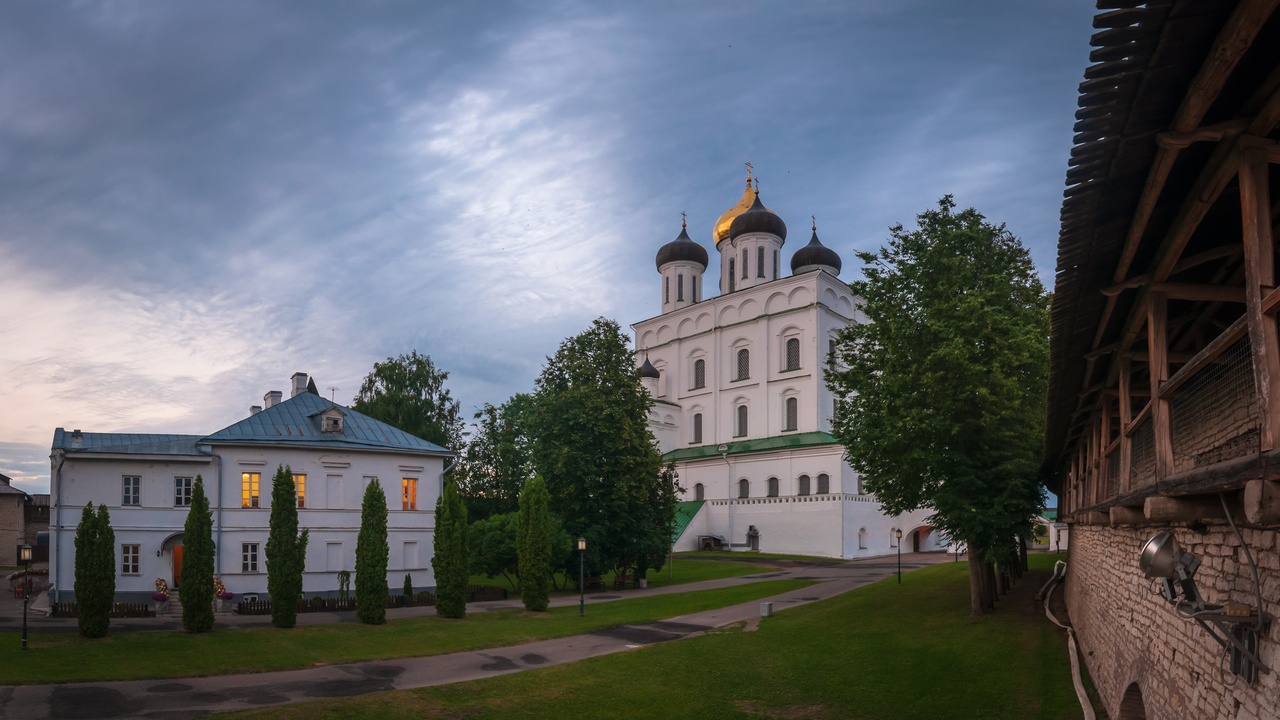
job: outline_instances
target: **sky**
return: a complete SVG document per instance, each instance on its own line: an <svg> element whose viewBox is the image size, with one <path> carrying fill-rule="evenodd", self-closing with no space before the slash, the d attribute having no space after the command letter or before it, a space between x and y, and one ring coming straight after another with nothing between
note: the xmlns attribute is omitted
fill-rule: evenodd
<svg viewBox="0 0 1280 720"><path fill-rule="evenodd" d="M531 389L549 354L601 315L626 327L661 311L655 251L680 233L681 212L688 212L690 235L713 254L712 225L741 196L746 162L753 163L764 202L791 227L782 264L805 242L811 214L824 244L842 254L846 281L859 275L854 251L874 249L945 194L1005 225L1029 247L1046 286L1052 285L1058 223L1079 84L1088 61L1093 9L1087 2L910 0L815 2L166 2L17 0L0 4L0 471L28 492L47 492L53 429L209 434L241 419L269 390L285 390L294 371L310 373L323 394L347 405L374 362L417 349L450 374L447 385L466 415ZM704 285L717 287L714 259Z"/></svg>

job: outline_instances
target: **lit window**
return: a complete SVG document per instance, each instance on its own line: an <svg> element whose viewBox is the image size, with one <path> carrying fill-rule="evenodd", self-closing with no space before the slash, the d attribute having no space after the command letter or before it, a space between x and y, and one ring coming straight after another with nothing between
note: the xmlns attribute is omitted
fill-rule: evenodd
<svg viewBox="0 0 1280 720"><path fill-rule="evenodd" d="M737 406L736 415L736 421L735 437L745 437L748 433L748 409L746 405Z"/></svg>
<svg viewBox="0 0 1280 720"><path fill-rule="evenodd" d="M695 496L695 500L699 501L703 501L705 497L705 491L703 483L697 483L694 487Z"/></svg>
<svg viewBox="0 0 1280 720"><path fill-rule="evenodd" d="M259 489L260 487L260 473L254 472L242 472L242 508L256 508L260 507Z"/></svg>
<svg viewBox="0 0 1280 720"><path fill-rule="evenodd" d="M786 340L785 349L786 356L785 359L785 371L800 370L800 342L798 338L790 338Z"/></svg>
<svg viewBox="0 0 1280 720"><path fill-rule="evenodd" d="M788 397L785 401L785 422L784 431L793 431L797 430L798 424L798 399L795 397Z"/></svg>
<svg viewBox="0 0 1280 720"><path fill-rule="evenodd" d="M259 543L244 543L242 546L242 573L254 573L258 572Z"/></svg>
<svg viewBox="0 0 1280 720"><path fill-rule="evenodd" d="M136 575L140 574L140 545L136 544L124 544L121 546L122 554L122 559L121 574L126 575Z"/></svg>
<svg viewBox="0 0 1280 720"><path fill-rule="evenodd" d="M775 477L770 477L767 481L767 497L778 497L779 493L779 480Z"/></svg>
<svg viewBox="0 0 1280 720"><path fill-rule="evenodd" d="M416 498L417 478L402 478L402 510L416 510Z"/></svg>
<svg viewBox="0 0 1280 720"><path fill-rule="evenodd" d="M703 417L701 413L694 413L692 420L692 444L698 444L702 443L703 434L702 425Z"/></svg>
<svg viewBox="0 0 1280 720"><path fill-rule="evenodd" d="M739 482L739 489L738 498L750 498L750 482L746 479L741 479Z"/></svg>
<svg viewBox="0 0 1280 720"><path fill-rule="evenodd" d="M806 496L810 494L810 477L806 474L798 476L798 490L797 495Z"/></svg>
<svg viewBox="0 0 1280 720"><path fill-rule="evenodd" d="M817 494L828 494L830 491L830 480L828 474L819 474L817 478Z"/></svg>
<svg viewBox="0 0 1280 720"><path fill-rule="evenodd" d="M122 506L140 506L140 476L123 476L122 481Z"/></svg>
<svg viewBox="0 0 1280 720"><path fill-rule="evenodd" d="M750 354L748 349L744 348L738 350L736 357L737 361L737 375L735 380L747 380L750 376Z"/></svg>
<svg viewBox="0 0 1280 720"><path fill-rule="evenodd" d="M298 508L305 508L306 482L307 478L305 474L294 474L293 479L295 486Z"/></svg>
<svg viewBox="0 0 1280 720"><path fill-rule="evenodd" d="M765 248L762 246L757 248L757 277L761 278L765 278Z"/></svg>
<svg viewBox="0 0 1280 720"><path fill-rule="evenodd" d="M193 479L189 477L175 477L175 498L174 505L178 507L187 506L191 506L191 500L193 483Z"/></svg>

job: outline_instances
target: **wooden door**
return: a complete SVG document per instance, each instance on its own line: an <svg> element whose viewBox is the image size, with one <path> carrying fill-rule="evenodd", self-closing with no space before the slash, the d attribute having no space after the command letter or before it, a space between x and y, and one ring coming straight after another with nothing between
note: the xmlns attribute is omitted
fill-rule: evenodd
<svg viewBox="0 0 1280 720"><path fill-rule="evenodd" d="M183 546L179 545L174 547L172 551L173 555L173 588L179 588L181 583L182 564L183 556Z"/></svg>

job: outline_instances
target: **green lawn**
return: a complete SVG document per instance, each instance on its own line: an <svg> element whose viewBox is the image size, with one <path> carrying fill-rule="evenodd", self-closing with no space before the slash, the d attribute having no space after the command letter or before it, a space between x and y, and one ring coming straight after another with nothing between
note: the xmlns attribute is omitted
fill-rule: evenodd
<svg viewBox="0 0 1280 720"><path fill-rule="evenodd" d="M967 565L947 563L910 572L900 585L888 580L833 599L789 610L763 621L756 632L727 631L570 664L455 685L275 707L236 715L245 718L367 718L393 720L439 717L456 718L798 718L823 720L929 718L1001 720L1054 720L1081 717L1072 688L1064 635L1029 601L1058 554L1030 557L1035 572L1023 579L994 615L977 620L968 619Z"/></svg>
<svg viewBox="0 0 1280 720"><path fill-rule="evenodd" d="M662 587L716 579L743 576L773 571L773 567L745 562L717 562L697 557L689 557L682 554L676 556L676 561L664 567L661 571L647 573L648 587ZM505 578L501 576L490 578L480 575L474 575L469 579L470 584L491 585L506 588L511 592L511 597L517 597L515 591ZM552 594L577 594L576 582L578 577L573 577L571 583L565 584L563 574L558 573L555 578L557 586L567 588L559 591L553 590ZM614 576L612 573L601 576L606 588L611 590ZM707 557L714 557L715 553L707 553Z"/></svg>
<svg viewBox="0 0 1280 720"><path fill-rule="evenodd" d="M757 561L761 562L778 561L799 561L829 563L845 562L837 558L791 554L776 554L753 552L691 551L676 554L677 562L682 559L699 559L716 560L728 563Z"/></svg>
<svg viewBox="0 0 1280 720"><path fill-rule="evenodd" d="M448 620L432 616L395 620L378 627L349 622L281 630L269 627L220 629L198 636L179 631L120 631L98 640L86 640L73 633L33 633L30 639L31 649L23 653L16 642L4 643L0 650L4 684L17 684L177 677L293 669L314 665L437 654L517 644L530 641L587 633L619 625L651 621L746 602L808 585L807 581L773 580L728 588L654 596L589 605L585 617L579 617L577 606L553 609L548 612L503 611L471 613L463 620Z"/></svg>

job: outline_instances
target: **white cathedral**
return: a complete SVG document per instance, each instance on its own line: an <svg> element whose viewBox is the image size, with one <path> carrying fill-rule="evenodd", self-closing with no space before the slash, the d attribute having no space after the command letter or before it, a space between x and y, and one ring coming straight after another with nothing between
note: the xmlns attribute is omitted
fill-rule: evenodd
<svg viewBox="0 0 1280 720"><path fill-rule="evenodd" d="M714 244L720 255L720 293L704 299L708 252L689 236L685 223L678 237L658 250L655 263L661 276L662 314L633 325L642 380L654 400L648 421L666 461L674 462L684 491L677 526L676 551L717 548L847 558L882 555L901 552L943 550L947 541L927 523L925 510L898 516L886 515L844 458L844 449L830 433L836 400L824 383L824 371L838 331L851 322L865 322L847 285L839 280L840 256L819 241L815 226L809 243L792 255L789 275L781 275L781 253L788 231L782 219L763 204L748 172L746 189L738 203L721 215L714 227Z"/></svg>

